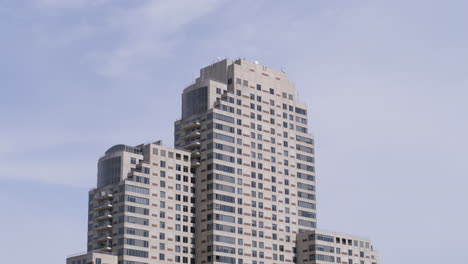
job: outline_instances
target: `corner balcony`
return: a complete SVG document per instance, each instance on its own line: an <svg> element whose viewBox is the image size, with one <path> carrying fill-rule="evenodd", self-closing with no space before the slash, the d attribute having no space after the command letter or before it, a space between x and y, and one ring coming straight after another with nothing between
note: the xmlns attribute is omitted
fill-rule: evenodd
<svg viewBox="0 0 468 264"><path fill-rule="evenodd" d="M97 246L96 250L103 251L112 251L112 245L110 244L106 244L104 245L98 245L98 248Z"/></svg>
<svg viewBox="0 0 468 264"><path fill-rule="evenodd" d="M101 194L96 197L96 200L100 201L104 200L111 199L113 198L113 194L109 193L104 193L106 194Z"/></svg>
<svg viewBox="0 0 468 264"><path fill-rule="evenodd" d="M187 131L197 128L200 128L201 127L201 123L199 121L195 121L195 122L188 124L183 128L186 132Z"/></svg>
<svg viewBox="0 0 468 264"><path fill-rule="evenodd" d="M97 225L95 225L95 230L98 231L110 229L112 229L112 225L109 223L105 224Z"/></svg>
<svg viewBox="0 0 468 264"><path fill-rule="evenodd" d="M196 140L192 141L191 141L187 143L184 147L186 149L192 150L193 149L200 147L201 145L200 141Z"/></svg>
<svg viewBox="0 0 468 264"><path fill-rule="evenodd" d="M113 207L112 203L108 202L106 203L102 203L98 204L95 208L95 210L99 210L97 211L108 209L112 209Z"/></svg>
<svg viewBox="0 0 468 264"><path fill-rule="evenodd" d="M200 166L200 162L198 161L192 161L191 163L191 167L196 167Z"/></svg>
<svg viewBox="0 0 468 264"><path fill-rule="evenodd" d="M112 215L110 212L102 215L99 215L96 217L95 218L96 221L100 221L112 219Z"/></svg>
<svg viewBox="0 0 468 264"><path fill-rule="evenodd" d="M96 241L100 242L105 241L112 240L112 237L109 235L103 235L98 237L97 236Z"/></svg>
<svg viewBox="0 0 468 264"><path fill-rule="evenodd" d="M191 157L194 157L192 158L196 157L200 157L201 154L199 150L195 149L196 150L192 150L191 153Z"/></svg>
<svg viewBox="0 0 468 264"><path fill-rule="evenodd" d="M195 130L195 131L190 132L183 136L183 139L186 140L190 140L195 138L199 138L201 135L201 133L200 132Z"/></svg>

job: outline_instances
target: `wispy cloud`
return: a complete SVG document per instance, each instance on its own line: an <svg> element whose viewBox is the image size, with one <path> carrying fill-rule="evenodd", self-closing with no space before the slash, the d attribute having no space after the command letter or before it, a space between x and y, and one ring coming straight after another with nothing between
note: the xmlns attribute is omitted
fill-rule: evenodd
<svg viewBox="0 0 468 264"><path fill-rule="evenodd" d="M51 42L51 45L72 45L80 42L89 48L82 50L82 57L100 75L112 78L125 78L125 76L144 77L158 58L166 57L172 55L175 49L185 38L183 32L192 22L213 12L222 6L226 2L222 0L177 0L153 0L127 1L93 0L34 0L26 6L33 15L39 9L45 14L51 15L52 19L60 17L59 23L41 25L41 21L34 25L34 34L40 42ZM106 46L98 45L90 45L92 41L98 43L106 42ZM66 21L66 27L57 26ZM64 20L69 15L74 18ZM76 16L77 12L81 16Z"/></svg>
<svg viewBox="0 0 468 264"><path fill-rule="evenodd" d="M122 34L122 41L109 50L97 52L93 56L99 63L99 73L113 77L130 74L138 74L148 62L153 62L159 57L169 56L174 50L178 43L184 39L179 33L191 22L217 9L225 1L212 0L190 1L179 1L163 0L161 1L145 1L140 5L131 8L125 7L113 13L109 18L110 29Z"/></svg>
<svg viewBox="0 0 468 264"><path fill-rule="evenodd" d="M72 9L89 7L90 6L94 6L110 1L108 0L35 0L31 3L34 7L43 8L51 8L68 9L72 8Z"/></svg>

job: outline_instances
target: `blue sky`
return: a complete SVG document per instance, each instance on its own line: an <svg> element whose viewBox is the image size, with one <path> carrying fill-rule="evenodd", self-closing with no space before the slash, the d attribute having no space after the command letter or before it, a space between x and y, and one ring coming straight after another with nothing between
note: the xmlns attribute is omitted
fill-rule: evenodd
<svg viewBox="0 0 468 264"><path fill-rule="evenodd" d="M284 68L295 83L300 100L309 105L310 127L316 138L319 228L370 237L381 254L382 263L415 264L459 263L468 248L465 239L468 235L467 151L468 147L468 50L466 1L378 0L249 1L49 0L0 0L0 198L4 201L0 223L2 259L5 263L63 263L66 255L86 250L87 191L95 185L97 159L109 147L117 143L135 144L163 139L166 145L172 145L173 121L180 117L180 93L198 74L198 69L222 57L251 59L277 69Z"/></svg>

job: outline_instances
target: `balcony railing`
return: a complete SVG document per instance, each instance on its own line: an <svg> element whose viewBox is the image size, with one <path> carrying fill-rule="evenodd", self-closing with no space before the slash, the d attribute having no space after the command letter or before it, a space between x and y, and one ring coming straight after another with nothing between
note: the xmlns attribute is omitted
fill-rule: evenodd
<svg viewBox="0 0 468 264"><path fill-rule="evenodd" d="M104 202L106 203L99 203L95 208L95 210L99 210L110 209L113 207L112 203L108 202Z"/></svg>
<svg viewBox="0 0 468 264"><path fill-rule="evenodd" d="M198 138L202 135L201 134L200 132L195 130L195 131L190 132L184 136L183 137L184 140L189 140L194 138Z"/></svg>
<svg viewBox="0 0 468 264"><path fill-rule="evenodd" d="M196 128L200 128L201 127L201 123L199 121L195 121L195 122L189 124L183 127L185 128L182 128L186 131Z"/></svg>
<svg viewBox="0 0 468 264"><path fill-rule="evenodd" d="M113 228L112 227L112 225L109 221L109 223L97 225L95 225L95 230L99 231L100 230L104 230Z"/></svg>
<svg viewBox="0 0 468 264"><path fill-rule="evenodd" d="M106 235L101 235L95 238L97 241L105 241L113 239L111 238L113 237L109 234L104 234Z"/></svg>
<svg viewBox="0 0 468 264"><path fill-rule="evenodd" d="M189 149L193 149L201 146L201 145L200 141L196 140L192 141L191 141L187 143L184 147L184 148Z"/></svg>
<svg viewBox="0 0 468 264"><path fill-rule="evenodd" d="M96 200L101 201L99 200L111 199L113 198L113 194L111 193L103 193L105 194L101 194L96 197Z"/></svg>
<svg viewBox="0 0 468 264"><path fill-rule="evenodd" d="M112 218L112 215L109 211L109 213L96 216L95 219L97 221L99 221L108 220Z"/></svg>

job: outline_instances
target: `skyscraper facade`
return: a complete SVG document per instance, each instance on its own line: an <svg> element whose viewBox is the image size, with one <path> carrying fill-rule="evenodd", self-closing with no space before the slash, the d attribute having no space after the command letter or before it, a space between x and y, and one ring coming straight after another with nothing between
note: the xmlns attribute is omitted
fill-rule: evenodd
<svg viewBox="0 0 468 264"><path fill-rule="evenodd" d="M202 69L195 83L185 89L182 96L182 119L175 123L175 146L196 153L195 159L198 165L195 169L197 183L196 192L196 246L197 263L292 263L296 257L294 251L297 233L302 230L312 230L316 227L314 155L313 137L307 132L307 106L295 100L295 92L293 84L289 81L286 74L246 60L223 60Z"/></svg>
<svg viewBox="0 0 468 264"><path fill-rule="evenodd" d="M89 191L88 238L88 252L106 252L118 256L118 263L131 264L156 263L194 263L194 231L195 227L194 204L194 176L190 171L191 165L189 152L164 147L157 142L132 147L124 145L117 145L111 148L99 159L97 188ZM69 264L85 264L74 262L72 258Z"/></svg>
<svg viewBox="0 0 468 264"><path fill-rule="evenodd" d="M114 256L118 264L187 263L225 263L238 264L303 263L310 256L298 258L298 248L303 248L297 234L307 234L317 229L314 138L308 131L307 106L297 100L294 86L286 74L251 61L225 59L201 69L199 77L183 91L181 118L175 122L174 139L175 148L162 147L158 142L135 146L117 145L109 149L99 161L97 188L90 191L89 197L88 254L67 259L67 264L80 264L79 259L91 258L90 254L108 254Z"/></svg>

